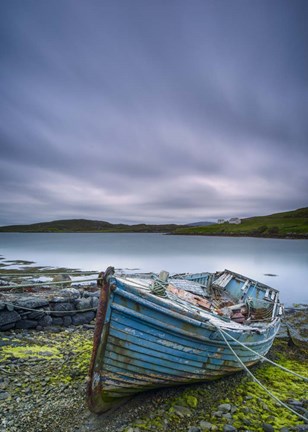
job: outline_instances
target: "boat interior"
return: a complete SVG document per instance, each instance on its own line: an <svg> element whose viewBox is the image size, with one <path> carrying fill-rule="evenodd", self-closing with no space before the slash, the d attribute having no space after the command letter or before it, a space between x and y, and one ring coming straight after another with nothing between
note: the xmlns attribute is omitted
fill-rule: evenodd
<svg viewBox="0 0 308 432"><path fill-rule="evenodd" d="M145 288L149 289L154 294L168 299L179 304L183 307L192 310L205 311L220 317L225 320L240 324L247 325L259 323L267 323L274 320L278 316L283 315L283 307L279 301L279 292L271 287L236 273L225 269L224 271L215 273L197 273L177 274L169 276L169 272L163 271L158 275L148 274L130 276L129 280L136 280L135 276L141 281Z"/></svg>

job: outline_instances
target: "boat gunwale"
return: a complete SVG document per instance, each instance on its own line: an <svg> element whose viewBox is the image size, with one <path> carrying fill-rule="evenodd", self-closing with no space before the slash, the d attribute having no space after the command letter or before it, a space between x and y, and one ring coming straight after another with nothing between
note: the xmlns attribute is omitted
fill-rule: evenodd
<svg viewBox="0 0 308 432"><path fill-rule="evenodd" d="M209 329L209 326L212 326L212 330L217 330L217 325L212 321L214 320L219 322L220 326L229 331L238 331L242 334L247 332L249 333L254 332L260 334L266 332L270 327L274 327L281 318L277 316L272 320L265 322L267 323L259 322L254 322L253 325L245 325L235 322L230 319L200 308L200 311L208 316L201 315L193 310L189 311L185 310L185 316L198 322L200 327ZM142 299L148 302L147 306L153 305L160 306L168 310L167 314L169 314L170 309L177 313L181 314L182 319L183 309L179 304L173 303L170 298L156 296L148 290L139 288L130 284L130 281L125 283L125 279L115 277L114 279L125 285L125 289L121 289L118 285L115 289L115 293L127 297L131 294L135 296L133 300L141 304L143 303ZM159 308L151 306L154 310ZM257 325L262 323L262 327Z"/></svg>

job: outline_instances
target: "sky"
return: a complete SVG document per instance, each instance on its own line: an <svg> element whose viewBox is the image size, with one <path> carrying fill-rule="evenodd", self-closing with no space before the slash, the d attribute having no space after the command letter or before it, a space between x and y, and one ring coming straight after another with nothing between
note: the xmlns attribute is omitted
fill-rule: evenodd
<svg viewBox="0 0 308 432"><path fill-rule="evenodd" d="M265 215L308 206L308 1L258 0L184 0L1 0L0 5L0 225L83 218L120 223L185 223L223 218Z"/></svg>

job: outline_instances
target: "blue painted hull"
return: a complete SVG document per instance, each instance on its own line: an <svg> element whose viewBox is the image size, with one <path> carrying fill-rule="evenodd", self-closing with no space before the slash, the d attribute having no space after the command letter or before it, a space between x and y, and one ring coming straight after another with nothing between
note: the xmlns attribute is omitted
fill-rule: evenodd
<svg viewBox="0 0 308 432"><path fill-rule="evenodd" d="M90 380L88 390L88 402L91 410L98 413L107 410L127 397L149 389L212 380L237 371L242 368L238 361L223 339L219 329L254 350L257 355L230 339L230 344L241 360L249 366L260 360L258 354L265 355L269 350L280 326L280 319L277 315L265 325L246 326L235 323L210 311L199 312L196 306L190 309L168 299L153 295L150 291L140 288L138 282L112 277L104 284L99 308L90 373Z"/></svg>

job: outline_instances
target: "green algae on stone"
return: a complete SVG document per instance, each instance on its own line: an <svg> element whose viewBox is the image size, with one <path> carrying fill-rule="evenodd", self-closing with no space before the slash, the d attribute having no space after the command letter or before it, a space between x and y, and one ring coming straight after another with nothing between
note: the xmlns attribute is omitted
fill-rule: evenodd
<svg viewBox="0 0 308 432"><path fill-rule="evenodd" d="M191 395L187 395L185 399L186 399L186 402L188 406L192 408L196 408L198 404L198 400L195 396Z"/></svg>
<svg viewBox="0 0 308 432"><path fill-rule="evenodd" d="M31 359L32 357L44 359L49 358L49 359L56 358L61 358L61 355L59 351L56 347L52 347L48 345L37 345L15 346L8 346L8 345L1 348L0 353L0 358L4 361L12 357L19 359Z"/></svg>

